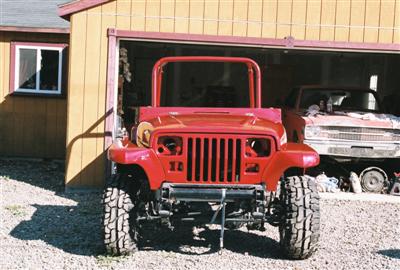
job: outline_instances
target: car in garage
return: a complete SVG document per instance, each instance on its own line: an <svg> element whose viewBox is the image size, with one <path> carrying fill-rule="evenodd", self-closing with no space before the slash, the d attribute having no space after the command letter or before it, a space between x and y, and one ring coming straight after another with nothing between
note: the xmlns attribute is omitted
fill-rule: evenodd
<svg viewBox="0 0 400 270"><path fill-rule="evenodd" d="M363 168L379 164L395 163L400 161L400 118L390 114L384 114L381 102L375 91L370 89L347 87L321 86L302 86L293 89L287 98L283 110L282 119L290 141L303 143L312 147L323 157L328 157L340 162L344 161L367 164ZM382 186L385 178L387 178L385 171L378 168L370 174L365 179L361 179L364 189L369 187L371 191Z"/></svg>

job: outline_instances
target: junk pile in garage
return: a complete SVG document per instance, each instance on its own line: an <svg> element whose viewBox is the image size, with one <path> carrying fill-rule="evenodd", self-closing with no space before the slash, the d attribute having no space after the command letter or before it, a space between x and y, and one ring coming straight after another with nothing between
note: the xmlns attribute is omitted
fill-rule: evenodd
<svg viewBox="0 0 400 270"><path fill-rule="evenodd" d="M336 192L341 191L358 193L365 192L399 195L398 174L394 174L400 170L400 118L392 114L386 114L379 97L375 90L352 87L320 86L309 86L305 85L294 89L288 97L283 108L283 121L288 134L289 141L305 143L315 149L321 157L321 164L308 173L314 178L320 192Z"/></svg>
<svg viewBox="0 0 400 270"><path fill-rule="evenodd" d="M369 167L362 171L360 175L351 171L348 177L340 177L339 179L333 176L327 176L324 172L314 177L307 174L307 177L315 181L317 185L318 192L327 192L334 193L342 191L343 192L347 192L360 193L365 192L387 194L400 196L400 173L394 173L393 177L389 179L385 172L381 169L377 167Z"/></svg>

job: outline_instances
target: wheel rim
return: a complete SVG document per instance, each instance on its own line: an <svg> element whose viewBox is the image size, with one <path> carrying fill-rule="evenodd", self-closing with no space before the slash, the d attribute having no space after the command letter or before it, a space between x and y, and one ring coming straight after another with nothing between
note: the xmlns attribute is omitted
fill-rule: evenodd
<svg viewBox="0 0 400 270"><path fill-rule="evenodd" d="M361 179L361 184L364 190L370 192L381 192L384 187L385 179L385 177L383 173L377 170L373 169L363 173Z"/></svg>

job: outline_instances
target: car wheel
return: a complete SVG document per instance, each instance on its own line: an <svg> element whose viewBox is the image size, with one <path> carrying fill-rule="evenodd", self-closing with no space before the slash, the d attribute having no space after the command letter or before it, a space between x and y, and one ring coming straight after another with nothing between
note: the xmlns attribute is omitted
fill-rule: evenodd
<svg viewBox="0 0 400 270"><path fill-rule="evenodd" d="M117 174L112 176L108 182L103 195L104 213L103 227L104 229L104 242L108 254L113 255L127 255L137 251L138 234L138 230L135 219L136 219L135 196L139 189L138 183L136 183L126 175L121 174Z"/></svg>
<svg viewBox="0 0 400 270"><path fill-rule="evenodd" d="M279 227L280 237L280 246L287 257L291 259L306 259L316 252L318 246L320 223L320 219L319 196L314 181L303 176L291 176L282 181L280 196L283 211L281 223Z"/></svg>

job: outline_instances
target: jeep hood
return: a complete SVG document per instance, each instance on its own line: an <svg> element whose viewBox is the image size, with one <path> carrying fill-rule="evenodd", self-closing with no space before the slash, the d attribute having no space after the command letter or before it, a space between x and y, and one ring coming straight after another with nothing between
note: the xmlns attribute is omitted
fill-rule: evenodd
<svg viewBox="0 0 400 270"><path fill-rule="evenodd" d="M392 115L384 114L372 113L350 112L336 112L332 115L324 114L318 114L314 116L302 116L305 121L306 125L331 126L347 126L352 127L356 126L363 127L379 128L396 129L400 129L400 117L396 117Z"/></svg>
<svg viewBox="0 0 400 270"><path fill-rule="evenodd" d="M190 132L213 133L246 133L268 135L272 135L280 137L284 134L284 128L280 122L273 122L269 120L261 118L251 114L245 115L220 114L216 113L200 113L198 114L175 114L163 115L147 120L154 128L154 131L164 132Z"/></svg>

